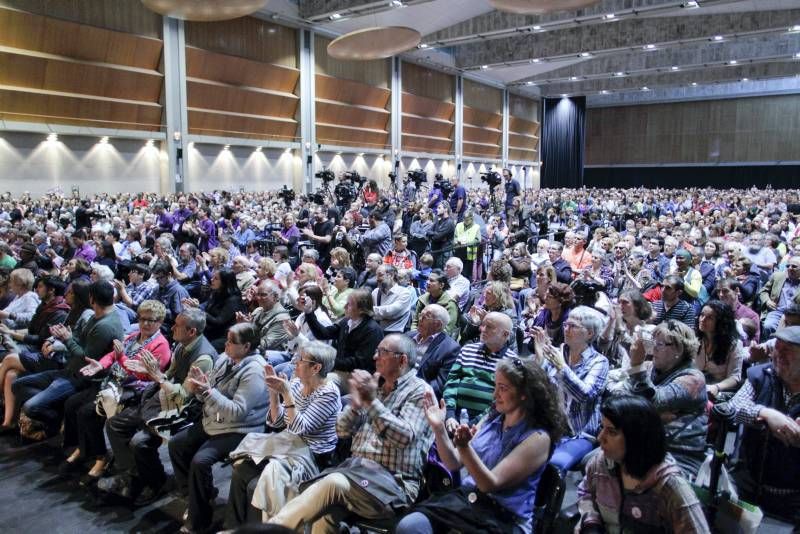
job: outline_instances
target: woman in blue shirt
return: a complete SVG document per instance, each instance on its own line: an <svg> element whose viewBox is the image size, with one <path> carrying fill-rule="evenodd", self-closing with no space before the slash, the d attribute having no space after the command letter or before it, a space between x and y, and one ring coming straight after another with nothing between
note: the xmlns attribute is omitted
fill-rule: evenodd
<svg viewBox="0 0 800 534"><path fill-rule="evenodd" d="M507 533L531 533L533 526L532 511L539 480L553 447L566 427L566 418L557 401L556 392L541 367L531 360L513 357L500 360L496 369L493 407L477 426L459 425L451 442L444 425L445 411L444 402L437 403L431 391L425 394L426 417L434 432L438 452L445 466L452 472L464 466L468 473L459 488L437 495L421 503L398 523L396 534L422 534L447 531L452 528L464 532Z"/></svg>

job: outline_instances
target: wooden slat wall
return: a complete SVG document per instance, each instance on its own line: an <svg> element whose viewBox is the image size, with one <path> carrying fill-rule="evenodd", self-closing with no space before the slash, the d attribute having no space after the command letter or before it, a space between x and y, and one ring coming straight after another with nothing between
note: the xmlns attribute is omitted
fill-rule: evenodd
<svg viewBox="0 0 800 534"><path fill-rule="evenodd" d="M243 17L227 21L213 22L186 22L186 45L227 55L250 59L259 63L272 64L294 68L300 67L297 55L298 39L296 30L252 17Z"/></svg>
<svg viewBox="0 0 800 534"><path fill-rule="evenodd" d="M262 139L295 140L299 134L297 115L299 107L298 86L297 31L250 17L229 21L206 23L187 23L187 93L189 132L193 134Z"/></svg>
<svg viewBox="0 0 800 534"><path fill-rule="evenodd" d="M490 114L500 114L502 123L503 99L503 91L497 88L481 84L468 79L463 79L463 90L464 106L484 111Z"/></svg>
<svg viewBox="0 0 800 534"><path fill-rule="evenodd" d="M463 151L465 156L495 158L502 157L502 124L503 92L499 89L463 79L464 109Z"/></svg>
<svg viewBox="0 0 800 534"><path fill-rule="evenodd" d="M762 162L800 160L800 144L797 134L800 129L800 95L786 95L722 100L607 108L589 109L587 115L586 163L590 165L743 162Z"/></svg>
<svg viewBox="0 0 800 534"><path fill-rule="evenodd" d="M163 20L160 15L146 8L140 0L0 0L0 7L7 7L55 19L59 19L85 25L158 39L162 39Z"/></svg>
<svg viewBox="0 0 800 534"><path fill-rule="evenodd" d="M360 62L338 60L327 55L327 47L331 40L317 35L315 42L315 96L316 136L318 144L363 147L383 149L390 145L389 132L391 98L390 85L390 59Z"/></svg>
<svg viewBox="0 0 800 534"><path fill-rule="evenodd" d="M342 80L347 80L371 86L389 90L391 85L391 59L364 61L343 61L328 56L327 47L332 39L317 35L315 41L315 53L316 73Z"/></svg>
<svg viewBox="0 0 800 534"><path fill-rule="evenodd" d="M0 117L10 120L160 131L163 123L161 97L163 90L163 75L160 70L163 45L160 39L160 27L155 24L152 14L139 3L122 0L118 3L100 0L46 1L16 2L0 0L0 90ZM19 10L29 8L44 14Z"/></svg>
<svg viewBox="0 0 800 534"><path fill-rule="evenodd" d="M515 161L533 162L537 159L539 143L539 132L540 126L538 119L539 102L519 95L509 94L509 159Z"/></svg>
<svg viewBox="0 0 800 534"><path fill-rule="evenodd" d="M402 65L403 86L402 105L403 114L401 131L404 150L445 154L452 154L454 150L455 80L453 76L405 62Z"/></svg>

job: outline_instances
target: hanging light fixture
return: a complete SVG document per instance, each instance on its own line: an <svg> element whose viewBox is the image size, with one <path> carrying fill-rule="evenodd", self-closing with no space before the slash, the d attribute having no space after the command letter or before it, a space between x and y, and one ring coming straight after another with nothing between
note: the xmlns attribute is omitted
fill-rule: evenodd
<svg viewBox="0 0 800 534"><path fill-rule="evenodd" d="M253 14L265 6L268 0L226 0L222 1L216 0L142 0L143 4L148 8L162 15L190 21L219 21L233 19Z"/></svg>
<svg viewBox="0 0 800 534"><path fill-rule="evenodd" d="M417 47L421 40L421 35L418 31L411 28L400 26L390 26L388 27L373 27L354 31L341 36L332 41L327 48L328 55L337 59L352 60L370 60L387 58Z"/></svg>
<svg viewBox="0 0 800 534"><path fill-rule="evenodd" d="M568 11L580 9L599 3L599 0L489 0L489 2L495 9L506 12L528 15L538 15L556 11Z"/></svg>

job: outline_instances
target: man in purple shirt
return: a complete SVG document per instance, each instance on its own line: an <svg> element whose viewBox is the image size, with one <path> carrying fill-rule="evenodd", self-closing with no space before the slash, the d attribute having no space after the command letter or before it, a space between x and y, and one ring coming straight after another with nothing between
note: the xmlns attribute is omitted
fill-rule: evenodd
<svg viewBox="0 0 800 534"><path fill-rule="evenodd" d="M87 235L85 229L77 229L72 235L72 240L75 247L75 252L72 258L80 258L85 260L89 263L93 262L96 256L96 250L92 241L88 241Z"/></svg>

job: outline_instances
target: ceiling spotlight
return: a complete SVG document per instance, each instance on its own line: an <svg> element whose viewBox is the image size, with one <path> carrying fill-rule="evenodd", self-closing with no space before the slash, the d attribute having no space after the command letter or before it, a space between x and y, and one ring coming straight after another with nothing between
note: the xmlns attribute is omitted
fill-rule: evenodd
<svg viewBox="0 0 800 534"><path fill-rule="evenodd" d="M286 154L290 154L291 153L293 149L290 147L289 147L284 150L285 155Z"/></svg>
<svg viewBox="0 0 800 534"><path fill-rule="evenodd" d="M582 52L580 55L580 57L585 57L583 58L591 57L591 53L587 52Z"/></svg>
<svg viewBox="0 0 800 534"><path fill-rule="evenodd" d="M609 91L607 90L601 90L600 93L603 94L609 94Z"/></svg>
<svg viewBox="0 0 800 534"><path fill-rule="evenodd" d="M230 145L224 145L223 150L228 151L230 150Z"/></svg>
<svg viewBox="0 0 800 534"><path fill-rule="evenodd" d="M418 46L418 48L423 49L425 49L429 47L429 45L425 43L420 43Z"/></svg>
<svg viewBox="0 0 800 534"><path fill-rule="evenodd" d="M799 52L795 54L794 57L800 59L800 52Z"/></svg>
<svg viewBox="0 0 800 534"><path fill-rule="evenodd" d="M256 146L255 152L261 153L263 151L263 147L259 146L257 148Z"/></svg>
<svg viewBox="0 0 800 534"><path fill-rule="evenodd" d="M154 145L154 140L152 139L148 140L147 140L145 144L148 147L153 147Z"/></svg>
<svg viewBox="0 0 800 534"><path fill-rule="evenodd" d="M739 62L736 60L731 60L730 62L729 60L729 65L735 65Z"/></svg>
<svg viewBox="0 0 800 534"><path fill-rule="evenodd" d="M678 66L672 66L671 69L672 71L676 71L680 69L679 68Z"/></svg>
<svg viewBox="0 0 800 534"><path fill-rule="evenodd" d="M742 78L741 81L742 82L748 82L749 80L749 78L745 77L746 78Z"/></svg>
<svg viewBox="0 0 800 534"><path fill-rule="evenodd" d="M572 81L576 81L578 78L575 76L571 76L570 79Z"/></svg>
<svg viewBox="0 0 800 534"><path fill-rule="evenodd" d="M535 31L538 31L542 29L543 28L539 25L535 25L531 28Z"/></svg>
<svg viewBox="0 0 800 534"><path fill-rule="evenodd" d="M616 15L613 13L610 13L603 15L603 19L606 20L612 20L616 18Z"/></svg>
<svg viewBox="0 0 800 534"><path fill-rule="evenodd" d="M791 27L789 29L790 32L800 32L800 25L795 25Z"/></svg>
<svg viewBox="0 0 800 534"><path fill-rule="evenodd" d="M652 44L647 44L643 46L643 49L648 50L654 50L656 47L656 45Z"/></svg>
<svg viewBox="0 0 800 534"><path fill-rule="evenodd" d="M691 86L695 87L699 84L697 82L693 82L692 81Z"/></svg>
<svg viewBox="0 0 800 534"><path fill-rule="evenodd" d="M339 19L343 16L342 15L338 13L334 13L329 16L330 21L334 21Z"/></svg>
<svg viewBox="0 0 800 534"><path fill-rule="evenodd" d="M363 157L364 155L363 151L362 153L358 153L357 156L359 157Z"/></svg>
<svg viewBox="0 0 800 534"><path fill-rule="evenodd" d="M485 70L489 69L489 66L487 65L483 65L479 68L481 68L481 70Z"/></svg>
<svg viewBox="0 0 800 534"><path fill-rule="evenodd" d="M47 141L50 142L57 142L58 140L58 136L56 133L52 133L47 136Z"/></svg>
<svg viewBox="0 0 800 534"><path fill-rule="evenodd" d="M687 9L698 8L699 6L698 2L693 0L691 0L682 4L682 7Z"/></svg>
<svg viewBox="0 0 800 534"><path fill-rule="evenodd" d="M539 63L541 60L537 58L533 59L531 59L530 62L533 63Z"/></svg>
<svg viewBox="0 0 800 534"><path fill-rule="evenodd" d="M100 144L108 144L109 140L109 137L107 136L103 136L105 137L101 137L99 141Z"/></svg>
<svg viewBox="0 0 800 534"><path fill-rule="evenodd" d="M615 71L614 76L619 77L624 76L624 72L618 71L620 72L616 72Z"/></svg>
<svg viewBox="0 0 800 534"><path fill-rule="evenodd" d="M401 0L392 0L390 3L391 6L396 7L403 7L404 4L403 4Z"/></svg>
<svg viewBox="0 0 800 534"><path fill-rule="evenodd" d="M650 89L646 86L645 86L640 89L643 91L649 91Z"/></svg>
<svg viewBox="0 0 800 534"><path fill-rule="evenodd" d="M535 85L535 82L531 81L527 81L526 84L526 85L531 86Z"/></svg>
<svg viewBox="0 0 800 534"><path fill-rule="evenodd" d="M713 41L721 41L723 40L723 36L719 35L717 35L712 38Z"/></svg>
<svg viewBox="0 0 800 534"><path fill-rule="evenodd" d="M562 99L563 98L567 98L568 96L568 94L561 94Z"/></svg>

